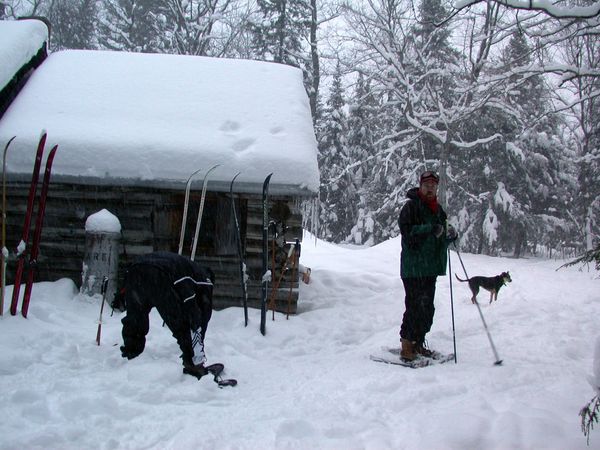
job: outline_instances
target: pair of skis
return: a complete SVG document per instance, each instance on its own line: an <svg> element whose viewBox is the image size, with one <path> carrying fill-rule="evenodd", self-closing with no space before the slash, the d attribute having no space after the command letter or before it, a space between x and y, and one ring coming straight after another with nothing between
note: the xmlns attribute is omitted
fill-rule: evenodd
<svg viewBox="0 0 600 450"><path fill-rule="evenodd" d="M263 234L263 245L262 276L261 283L262 287L260 332L264 335L266 334L266 316L268 289L268 285L271 275L268 269L268 232L269 222L268 199L268 193L270 180L273 174L271 172L265 179L263 183L262 194L262 210L263 222L262 226ZM235 206L235 200L233 196L233 188L236 178L240 175L239 171L233 178L230 185L230 194L232 209L236 230L239 264L240 282L242 295L244 314L245 326L248 326L247 283L246 265L244 261L240 229Z"/></svg>
<svg viewBox="0 0 600 450"><path fill-rule="evenodd" d="M42 185L37 207L37 213L35 227L31 249L27 252L31 222L34 208L42 160L47 137L47 133L43 132L38 144L29 192L21 239L16 251L17 257L17 263L10 311L11 315L16 315L18 305L21 283L25 270L25 260L28 252L28 270L21 310L23 317L27 317L39 251L47 197L50 181L52 165L58 145L53 146L47 157Z"/></svg>
<svg viewBox="0 0 600 450"><path fill-rule="evenodd" d="M205 201L208 179L211 172L221 165L217 164L206 171L203 181L203 185L195 232L192 244L191 255L192 262L195 257ZM178 252L179 255L182 255L184 242L191 187L194 177L203 169L199 169L191 174L187 181L186 186L184 202L184 207ZM216 363L206 367L207 371L213 375L215 383L221 388L228 386L237 386L237 380L233 379L222 379L221 374L224 369L224 365L220 363ZM241 242L239 234L239 225L237 221L233 196L233 184L239 173L233 179L231 183L230 190L233 212L235 218L238 235L238 251L240 255L241 262ZM185 367L183 373L187 373ZM246 313L246 324L247 322L247 311Z"/></svg>
<svg viewBox="0 0 600 450"><path fill-rule="evenodd" d="M205 174L203 181L203 185L200 204L194 236L192 243L190 260L194 261L197 247L197 243L202 220L202 218L207 189L208 179L211 172L221 165L218 164L211 167ZM183 250L183 246L185 235L191 187L194 177L203 169L199 169L191 174L188 179L186 185L183 216L180 234L180 238L178 250L178 254L182 256Z"/></svg>
<svg viewBox="0 0 600 450"><path fill-rule="evenodd" d="M269 185L272 174L271 172L263 181L262 198L263 222L263 259L262 270L263 274L262 279L261 318L260 331L264 336L266 333L266 314L268 291L268 284L271 275L268 269L268 228L269 224L268 195ZM234 217L237 235L240 281L244 311L245 327L248 323L247 293L246 278L246 266L244 262L241 240L241 234L235 206L235 200L233 196L233 187L236 179L241 173L237 173L233 178L230 184L230 195L232 207L232 212ZM200 205L194 238L192 246L191 259L194 260L196 251L199 232L202 218L208 179L209 174L220 165L215 165L208 170L204 177ZM194 178L201 170L201 168L190 175L187 181L184 202L184 207L178 252L181 255L183 251L183 247L189 204L191 185Z"/></svg>

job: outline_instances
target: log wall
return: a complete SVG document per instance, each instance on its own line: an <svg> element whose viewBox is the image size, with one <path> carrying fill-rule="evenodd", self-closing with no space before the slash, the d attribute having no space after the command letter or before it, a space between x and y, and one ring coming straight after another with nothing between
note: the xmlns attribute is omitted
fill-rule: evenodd
<svg viewBox="0 0 600 450"><path fill-rule="evenodd" d="M105 208L119 218L122 228L122 237L119 252L119 281L123 278L124 269L136 256L158 250L177 252L183 211L184 192L173 190L124 186L93 186L52 183L48 196L36 281L53 281L63 278L70 278L80 287L85 245L85 220L92 214ZM239 265L229 194L209 192L206 200L197 252L195 260L211 268L215 272L214 309L242 305ZM260 307L262 270L262 205L260 195L235 194L248 277L248 303L250 307ZM12 182L8 186L7 229L7 246L12 256L21 237L29 184ZM275 309L282 312L296 313L298 298L298 276L287 270L279 287ZM302 239L301 216L294 198L272 196L270 200L286 204L292 213L287 220L286 240ZM183 254L189 256L192 238L194 234L200 198L199 193L191 193ZM12 284L16 265L13 257L8 259L7 284ZM283 265L288 246L283 251L279 245L275 260L277 269ZM36 218L34 213L30 235L30 245ZM269 266L272 265L272 240L269 252ZM275 270L273 280L279 279L281 271ZM270 284L269 295L273 292Z"/></svg>

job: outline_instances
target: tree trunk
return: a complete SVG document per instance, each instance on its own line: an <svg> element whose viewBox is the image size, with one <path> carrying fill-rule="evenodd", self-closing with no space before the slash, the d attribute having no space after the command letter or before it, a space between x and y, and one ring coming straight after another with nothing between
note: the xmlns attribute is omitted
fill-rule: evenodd
<svg viewBox="0 0 600 450"><path fill-rule="evenodd" d="M447 179L448 157L450 148L449 137L448 133L446 140L441 147L441 152L439 156L439 172L440 180L438 194L438 201L447 212Z"/></svg>

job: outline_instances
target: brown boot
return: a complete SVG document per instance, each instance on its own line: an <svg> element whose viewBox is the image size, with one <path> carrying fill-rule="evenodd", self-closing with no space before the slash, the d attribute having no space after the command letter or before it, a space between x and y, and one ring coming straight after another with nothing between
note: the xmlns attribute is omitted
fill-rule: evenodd
<svg viewBox="0 0 600 450"><path fill-rule="evenodd" d="M401 342L402 346L400 354L401 358L408 361L412 361L416 359L418 355L415 353L414 342L411 341L407 339L401 338Z"/></svg>
<svg viewBox="0 0 600 450"><path fill-rule="evenodd" d="M415 343L414 348L414 350L416 354L424 357L430 358L434 355L433 351L425 347L423 343Z"/></svg>

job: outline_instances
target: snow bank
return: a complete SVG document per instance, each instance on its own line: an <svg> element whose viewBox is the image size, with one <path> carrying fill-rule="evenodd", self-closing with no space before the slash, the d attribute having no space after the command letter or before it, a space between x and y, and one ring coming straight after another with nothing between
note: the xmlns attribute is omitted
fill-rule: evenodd
<svg viewBox="0 0 600 450"><path fill-rule="evenodd" d="M600 429L592 430L589 447L581 430L579 411L594 393L587 381L593 359L600 307L597 273L570 267L556 270L564 261L500 258L462 253L463 263L473 275L491 276L508 269L514 279L491 305L481 293L481 308L503 364L498 367L467 284L453 282L454 312L452 316L449 277L439 277L436 292L436 315L428 340L430 347L449 353L456 338L458 362L414 370L372 362L368 355L386 346L399 345L398 334L404 308L404 291L399 275L400 238L369 248L343 248L306 237L300 261L312 269L310 285L301 284L301 313L288 319L282 314L268 315L266 337L259 332L260 311L250 308L247 328L241 306L214 312L206 336L208 362L225 362L225 377L239 379L236 388L219 389L210 377L197 379L183 374L178 345L156 310L152 310L145 352L129 362L120 356L122 313L104 311L101 345L95 343L100 303L77 300L76 288L70 280L34 284L28 319L6 313L0 319L1 449L241 449L448 449L516 449L584 450L600 448ZM461 263L452 251L452 266L462 275Z"/></svg>

